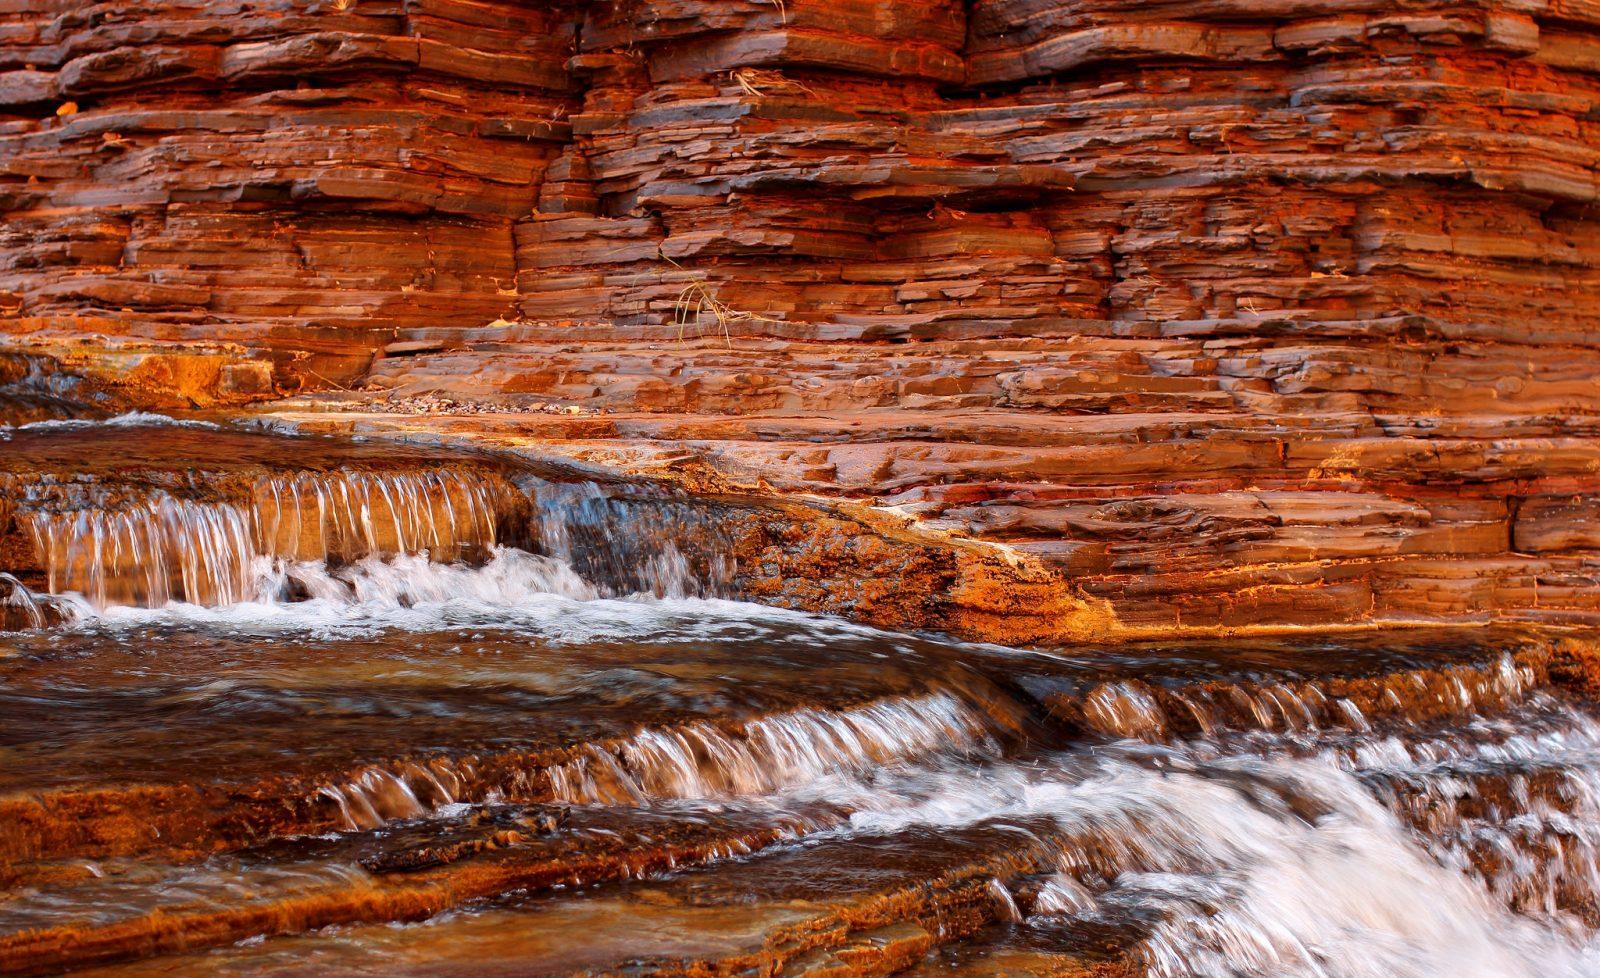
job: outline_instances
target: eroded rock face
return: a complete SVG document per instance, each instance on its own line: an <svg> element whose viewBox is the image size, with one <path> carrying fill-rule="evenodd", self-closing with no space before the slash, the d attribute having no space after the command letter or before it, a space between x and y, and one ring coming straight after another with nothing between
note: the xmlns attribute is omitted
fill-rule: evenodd
<svg viewBox="0 0 1600 978"><path fill-rule="evenodd" d="M569 8L504 4L283 3L21 4L7 13L0 100L6 103L6 263L0 286L10 298L11 331L89 332L160 342L198 341L235 354L270 354L280 373L327 385L355 377L396 326L477 325L511 310L516 280L510 228L536 201L539 176L569 137L575 85L563 66L571 52L579 15ZM272 375L224 361L183 390L225 400L272 393Z"/></svg>
<svg viewBox="0 0 1600 978"><path fill-rule="evenodd" d="M443 406L468 417L360 421L372 432L423 431L679 478L687 466L710 488L813 494L891 506L942 537L1002 543L1017 576L958 584L1001 618L1032 581L1108 608L1131 630L1514 617L1571 622L1600 620L1596 338L1596 16L1568 4L1284 0L1175 4L1123 0L654 0L526 5L458 0L163 3L25 3L0 13L0 331L145 405L229 405L321 391L345 411L400 413Z"/></svg>

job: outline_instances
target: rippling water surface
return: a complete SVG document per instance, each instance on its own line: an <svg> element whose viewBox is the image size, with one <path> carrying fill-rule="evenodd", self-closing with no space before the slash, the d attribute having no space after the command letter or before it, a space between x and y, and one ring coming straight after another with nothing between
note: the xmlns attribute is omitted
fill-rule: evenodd
<svg viewBox="0 0 1600 978"><path fill-rule="evenodd" d="M173 975L952 974L1235 976L1556 976L1600 974L1600 726L1590 701L1551 682L1545 650L1514 635L1463 633L1023 651L892 633L734 600L739 569L719 548L715 521L678 501L423 451L395 456L192 428L155 427L143 417L123 426L59 425L11 432L9 521L36 555L0 592L16 629L0 642L0 972ZM134 439L138 464L75 464L113 431ZM198 454L205 478L169 475Z"/></svg>

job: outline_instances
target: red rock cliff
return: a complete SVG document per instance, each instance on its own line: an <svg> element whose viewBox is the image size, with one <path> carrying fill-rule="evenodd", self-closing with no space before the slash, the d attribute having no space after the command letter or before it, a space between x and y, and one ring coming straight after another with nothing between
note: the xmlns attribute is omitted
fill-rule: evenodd
<svg viewBox="0 0 1600 978"><path fill-rule="evenodd" d="M532 412L364 423L455 432L629 469L694 468L703 484L870 501L917 519L918 532L1006 544L1005 556L1134 628L1503 618L1600 621L1599 236L1600 6L1553 0L1189 0L650 0L580 3L163 0L139 4L0 0L0 331L153 402L231 403L331 390L345 413L433 406ZM968 596L1001 615L1015 597Z"/></svg>

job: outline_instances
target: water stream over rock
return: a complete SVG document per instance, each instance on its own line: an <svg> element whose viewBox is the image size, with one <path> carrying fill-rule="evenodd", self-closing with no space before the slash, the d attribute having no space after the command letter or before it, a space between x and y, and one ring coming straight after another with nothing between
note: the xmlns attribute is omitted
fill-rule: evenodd
<svg viewBox="0 0 1600 978"><path fill-rule="evenodd" d="M5 431L0 552L0 824L0 973L162 975L1144 975L1160 978L1600 975L1600 711L1571 680L1574 646L1505 631L1433 632L1026 651L888 631L740 601L742 512L639 485L604 485L502 458L155 423L146 417L118 423L55 422Z"/></svg>

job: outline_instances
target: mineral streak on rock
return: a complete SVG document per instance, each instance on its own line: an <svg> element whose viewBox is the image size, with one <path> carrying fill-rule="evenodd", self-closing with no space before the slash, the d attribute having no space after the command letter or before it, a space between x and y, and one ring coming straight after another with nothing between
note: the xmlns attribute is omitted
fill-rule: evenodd
<svg viewBox="0 0 1600 978"><path fill-rule="evenodd" d="M1505 618L1572 623L1600 622L1600 409L1596 105L1600 98L1600 13L1546 0L1201 0L624 0L523 5L499 0L289 0L83 4L33 0L0 8L0 333L143 406L236 405L296 394L366 413L448 402L476 416L356 421L372 430L426 430L728 489L891 506L923 541L1004 545L938 576L962 612L934 621L992 637L1038 640L1050 629L1006 627L1020 604L1139 631ZM834 610L836 596L783 594L784 602Z"/></svg>

